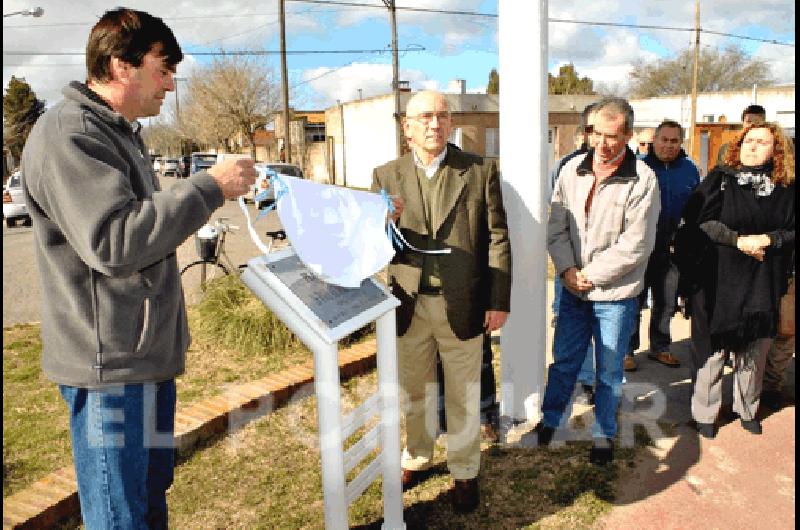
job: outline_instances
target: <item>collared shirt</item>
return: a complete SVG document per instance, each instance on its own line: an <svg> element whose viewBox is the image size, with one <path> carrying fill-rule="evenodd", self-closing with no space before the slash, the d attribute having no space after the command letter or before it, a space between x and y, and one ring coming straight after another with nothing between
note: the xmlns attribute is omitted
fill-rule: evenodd
<svg viewBox="0 0 800 530"><path fill-rule="evenodd" d="M428 179L431 179L439 168L445 157L447 153L447 148L446 146L439 155L432 160L430 165L426 166L421 161L416 152L412 149L415 165L419 168L423 170Z"/></svg>

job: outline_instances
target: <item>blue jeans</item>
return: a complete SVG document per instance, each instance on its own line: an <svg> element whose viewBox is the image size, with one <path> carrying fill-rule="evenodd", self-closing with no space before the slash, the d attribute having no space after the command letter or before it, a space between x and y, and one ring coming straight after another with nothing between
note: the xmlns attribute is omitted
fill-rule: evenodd
<svg viewBox="0 0 800 530"><path fill-rule="evenodd" d="M567 420L564 413L570 401L581 364L585 359L586 349L593 337L596 349L597 371L597 384L595 390L595 423L592 428L592 437L614 438L617 431L616 415L621 395L623 370L623 358L626 353L638 309L637 298L606 302L583 301L564 288L560 299L559 316L555 331L553 350L554 361L549 367L547 383L542 408L544 425L555 428Z"/></svg>
<svg viewBox="0 0 800 530"><path fill-rule="evenodd" d="M585 358L577 377L577 381L582 384L594 387L596 383L594 360L594 349L591 341L587 348ZM554 299L552 307L552 313L557 322L559 311L559 306L561 295L563 289L559 276L554 277Z"/></svg>
<svg viewBox="0 0 800 530"><path fill-rule="evenodd" d="M167 529L166 491L172 483L174 466L174 424L176 397L174 379L163 383L122 385L93 390L61 385L60 391L69 408L73 458L76 471L82 518L87 530L108 529Z"/></svg>

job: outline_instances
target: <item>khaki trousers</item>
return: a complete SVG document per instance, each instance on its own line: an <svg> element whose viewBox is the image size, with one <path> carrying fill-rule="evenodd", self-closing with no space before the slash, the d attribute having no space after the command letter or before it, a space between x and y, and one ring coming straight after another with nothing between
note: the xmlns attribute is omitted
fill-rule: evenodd
<svg viewBox="0 0 800 530"><path fill-rule="evenodd" d="M438 428L436 354L438 348L445 380L445 410L447 425L447 456L448 468L454 479L462 480L476 477L480 467L480 378L483 335L464 341L454 335L447 319L444 298L440 296L418 295L410 327L403 336L398 337L398 352L401 401L406 421L407 443L402 456L402 467L411 470L423 470L430 467Z"/></svg>

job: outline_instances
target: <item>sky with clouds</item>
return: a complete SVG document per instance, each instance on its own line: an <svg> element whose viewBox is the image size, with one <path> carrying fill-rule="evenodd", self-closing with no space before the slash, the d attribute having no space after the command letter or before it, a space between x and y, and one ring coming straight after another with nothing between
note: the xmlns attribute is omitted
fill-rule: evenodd
<svg viewBox="0 0 800 530"><path fill-rule="evenodd" d="M380 0L353 0L377 7L358 7L287 0L287 48L291 51L346 51L350 53L309 53L288 56L288 65L293 107L306 109L325 108L341 101L385 93L391 89L391 34L388 13ZM60 99L60 89L68 80L85 78L82 54L90 28L104 11L118 4L99 0L3 0L4 15L38 5L45 10L41 18L17 16L3 17L3 87L12 75L25 78L48 105ZM400 79L409 81L411 88L447 89L452 79L465 78L468 92L484 92L490 70L498 65L497 17L401 11L397 14L400 55ZM160 17L173 29L186 55L176 76L187 77L197 65L208 61L210 57L190 54L196 52L244 50L279 51L278 1L206 0L129 0L124 6L140 9ZM579 74L611 87L623 87L633 62L639 59L652 60L671 56L694 44L694 32L578 24L552 21L549 25L549 67L553 73L564 63L574 63ZM701 46L722 47L734 44L769 63L775 80L782 84L795 83L795 9L793 0L704 0L700 3L702 29L791 43L792 47L702 33ZM692 28L694 24L694 0L643 0L636 2L617 0L566 0L548 3L550 19ZM498 0L397 0L397 6L498 14ZM519 40L522 61L525 48L538 46L538 36L532 32L528 40ZM279 55L267 55L259 59L280 72ZM56 52L76 55L49 55Z"/></svg>

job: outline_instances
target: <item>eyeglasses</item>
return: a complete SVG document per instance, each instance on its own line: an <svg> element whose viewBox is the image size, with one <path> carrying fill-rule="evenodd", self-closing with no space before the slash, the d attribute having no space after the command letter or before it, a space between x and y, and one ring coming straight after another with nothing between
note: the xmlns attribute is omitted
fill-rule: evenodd
<svg viewBox="0 0 800 530"><path fill-rule="evenodd" d="M648 144L648 142L640 142L637 144L641 147L646 147Z"/></svg>
<svg viewBox="0 0 800 530"><path fill-rule="evenodd" d="M407 118L413 119L421 123L426 124L430 123L434 117L439 121L449 120L451 116L448 112L424 112L414 116L407 116Z"/></svg>

